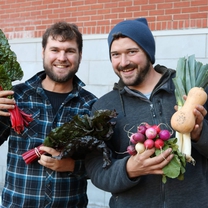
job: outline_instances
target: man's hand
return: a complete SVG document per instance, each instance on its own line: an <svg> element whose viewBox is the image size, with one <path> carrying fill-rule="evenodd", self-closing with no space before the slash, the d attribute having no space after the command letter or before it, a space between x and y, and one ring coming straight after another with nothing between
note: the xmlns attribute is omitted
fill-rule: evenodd
<svg viewBox="0 0 208 208"><path fill-rule="evenodd" d="M158 174L162 175L163 173L163 167L164 167L170 162L174 155L170 153L172 152L172 149L170 148L168 149L163 152L159 155L151 158L151 154L152 156L156 148L151 148L153 149L148 149L143 152L144 153L133 155L135 156L131 156L127 162L126 168L127 170L128 176L131 178L139 177L139 176L151 174Z"/></svg>
<svg viewBox="0 0 208 208"><path fill-rule="evenodd" d="M191 133L191 137L193 141L197 142L200 138L201 132L202 130L204 117L206 116L207 112L205 108L201 105L197 105L194 110L193 112L195 116L195 125L193 131Z"/></svg>
<svg viewBox="0 0 208 208"><path fill-rule="evenodd" d="M39 160L38 159L39 164L40 164L55 171L61 172L65 172L69 171L72 172L74 171L75 161L73 159L69 158L64 158L60 160L53 158L49 156L43 155L42 154ZM41 146L40 149L46 152L52 156L57 156L61 153L50 147Z"/></svg>
<svg viewBox="0 0 208 208"><path fill-rule="evenodd" d="M9 114L8 110L13 109L14 109L15 100L13 99L6 98L10 95L13 95L14 93L14 91L0 91L0 116L10 116L10 112Z"/></svg>

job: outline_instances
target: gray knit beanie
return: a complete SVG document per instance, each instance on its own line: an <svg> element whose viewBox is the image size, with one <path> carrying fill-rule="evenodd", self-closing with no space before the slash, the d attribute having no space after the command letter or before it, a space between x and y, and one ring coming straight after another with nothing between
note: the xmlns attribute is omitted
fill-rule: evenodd
<svg viewBox="0 0 208 208"><path fill-rule="evenodd" d="M110 53L111 45L113 41L113 35L116 34L120 33L125 36L126 36L131 39L135 42L146 52L150 59L152 64L156 63L155 62L155 41L151 31L150 30L148 26L147 20L144 18L137 18L139 19L131 20L126 20L119 23L112 29L108 36L109 53Z"/></svg>

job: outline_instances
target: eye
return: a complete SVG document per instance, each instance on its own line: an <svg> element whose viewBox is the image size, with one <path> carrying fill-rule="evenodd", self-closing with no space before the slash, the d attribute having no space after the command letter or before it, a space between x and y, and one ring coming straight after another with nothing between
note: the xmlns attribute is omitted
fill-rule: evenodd
<svg viewBox="0 0 208 208"><path fill-rule="evenodd" d="M51 49L52 52L58 52L58 50L56 49Z"/></svg>
<svg viewBox="0 0 208 208"><path fill-rule="evenodd" d="M139 51L137 50L131 50L127 53L130 55L133 55L137 53Z"/></svg>
<svg viewBox="0 0 208 208"><path fill-rule="evenodd" d="M112 54L111 52L111 57L115 58L119 56L119 53L117 53L113 52Z"/></svg>
<svg viewBox="0 0 208 208"><path fill-rule="evenodd" d="M76 51L71 49L70 49L65 52L71 54L73 53L76 53Z"/></svg>

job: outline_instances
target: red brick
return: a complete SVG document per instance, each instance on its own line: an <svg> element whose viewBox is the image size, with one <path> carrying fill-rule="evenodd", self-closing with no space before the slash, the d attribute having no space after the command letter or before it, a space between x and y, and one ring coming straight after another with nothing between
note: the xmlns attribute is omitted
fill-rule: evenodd
<svg viewBox="0 0 208 208"><path fill-rule="evenodd" d="M198 12L196 13L191 13L190 16L191 19L198 19L201 18L199 19L207 18L207 12L199 12L201 13Z"/></svg>
<svg viewBox="0 0 208 208"><path fill-rule="evenodd" d="M118 3L117 2L113 2L111 3L107 3L102 6L105 8L111 8L109 9L114 8L119 8L118 5Z"/></svg>
<svg viewBox="0 0 208 208"><path fill-rule="evenodd" d="M200 7L198 7L198 9L199 12L205 11L206 13L208 10L208 5Z"/></svg>
<svg viewBox="0 0 208 208"><path fill-rule="evenodd" d="M155 9L157 8L155 4L152 4L148 5L141 5L141 9L139 10L144 11L144 10L148 11L151 10L149 11L153 10L157 10Z"/></svg>
<svg viewBox="0 0 208 208"><path fill-rule="evenodd" d="M71 1L71 4L73 7L76 6L82 5L86 2L82 0L74 0L76 1Z"/></svg>
<svg viewBox="0 0 208 208"><path fill-rule="evenodd" d="M192 0L191 2L191 6L199 6L206 5L207 7L208 1L206 0Z"/></svg>
<svg viewBox="0 0 208 208"><path fill-rule="evenodd" d="M190 3L190 1L175 1L174 3L173 1L174 8L191 8Z"/></svg>
<svg viewBox="0 0 208 208"><path fill-rule="evenodd" d="M165 15L163 16L159 16L157 17L157 21L164 21L169 22L167 21L172 21L172 15Z"/></svg>
<svg viewBox="0 0 208 208"><path fill-rule="evenodd" d="M185 20L189 19L189 14L177 14L177 13L173 15L173 19L176 20Z"/></svg>
<svg viewBox="0 0 208 208"><path fill-rule="evenodd" d="M157 15L158 16L163 17L165 13L165 10L150 10L149 12L149 16L153 16Z"/></svg>
<svg viewBox="0 0 208 208"><path fill-rule="evenodd" d="M91 9L91 6L89 5L86 5L82 6L78 6L77 9L79 11L83 11L87 10L87 11Z"/></svg>
<svg viewBox="0 0 208 208"><path fill-rule="evenodd" d="M155 5L158 7L156 8L160 10L161 9L165 10L171 8L173 8L173 3L162 3Z"/></svg>

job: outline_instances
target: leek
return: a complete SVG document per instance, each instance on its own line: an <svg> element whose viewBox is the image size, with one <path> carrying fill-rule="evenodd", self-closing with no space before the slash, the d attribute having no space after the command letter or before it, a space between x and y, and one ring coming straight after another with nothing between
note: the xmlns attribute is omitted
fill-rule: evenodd
<svg viewBox="0 0 208 208"><path fill-rule="evenodd" d="M191 55L186 58L184 57L179 59L177 63L176 72L176 77L172 79L175 86L175 94L176 100L178 107L178 109L183 106L185 101L184 102L183 96L188 94L189 90L194 87L200 87L205 88L208 84L208 64L203 65L202 63L195 60L195 55ZM179 132L176 131L176 135L178 148L184 155L185 153L186 161L191 163L194 165L196 161L192 158L191 153L191 139L190 132L185 133L183 134Z"/></svg>

